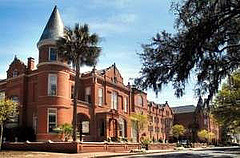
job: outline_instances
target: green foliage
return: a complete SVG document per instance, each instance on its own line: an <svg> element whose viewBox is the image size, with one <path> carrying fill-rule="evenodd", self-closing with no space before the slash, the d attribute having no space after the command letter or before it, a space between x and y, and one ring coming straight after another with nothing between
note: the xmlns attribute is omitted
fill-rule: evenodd
<svg viewBox="0 0 240 158"><path fill-rule="evenodd" d="M210 141L215 138L215 134L211 132L208 132L208 131L204 129L204 130L199 131L197 134L200 140L205 141Z"/></svg>
<svg viewBox="0 0 240 158"><path fill-rule="evenodd" d="M148 151L148 145L151 144L152 141L151 140L149 137L142 137L140 138L140 142L142 146L142 147L146 148Z"/></svg>
<svg viewBox="0 0 240 158"><path fill-rule="evenodd" d="M132 115L131 113L130 119L131 119L133 123L137 123L137 129L140 131L144 129L145 129L146 126L148 122L148 120L147 116L140 113L133 113Z"/></svg>
<svg viewBox="0 0 240 158"><path fill-rule="evenodd" d="M2 141L3 131L3 129L4 131L3 126L6 120L13 118L12 117L17 115L18 114L17 107L17 103L11 100L7 99L4 99L0 100L0 151L1 149Z"/></svg>
<svg viewBox="0 0 240 158"><path fill-rule="evenodd" d="M237 129L237 127L240 127L240 80L240 71L238 70L229 77L228 83L223 84L222 88L218 93L214 101L214 107L212 111L212 113L217 121L226 128L233 129Z"/></svg>
<svg viewBox="0 0 240 158"><path fill-rule="evenodd" d="M240 64L240 46L239 42L240 36L240 8L239 10L240 1L230 0L186 0L172 5L172 10L177 17L175 23L176 33L172 34L162 31L155 36L149 44L143 44L143 53L139 54L143 64L141 71L141 77L136 80L136 85L139 85L142 89L153 88L156 93L160 91L164 85L171 83L175 90L175 94L178 98L184 95L186 85L190 76L192 75L196 76L196 82L195 91L197 96L208 95L207 104L213 96L213 95L217 93L221 81L229 74L238 68Z"/></svg>
<svg viewBox="0 0 240 158"><path fill-rule="evenodd" d="M6 120L11 118L11 117L16 115L18 114L17 107L17 103L7 99L8 100L2 99L4 100L0 100L0 124L3 124Z"/></svg>
<svg viewBox="0 0 240 158"><path fill-rule="evenodd" d="M65 141L68 141L71 137L73 132L73 128L71 124L66 123L61 125L55 129L53 130L57 132L61 135L61 138L63 136Z"/></svg>
<svg viewBox="0 0 240 158"><path fill-rule="evenodd" d="M172 127L172 132L173 136L177 138L178 140L179 136L183 136L186 130L183 125L182 125L177 124Z"/></svg>
<svg viewBox="0 0 240 158"><path fill-rule="evenodd" d="M99 37L96 33L90 34L89 29L89 27L86 23L82 26L76 23L74 29L66 27L64 33L64 37L59 39L57 42L57 45L58 51L60 55L68 60L73 61L74 65L75 64L79 63L80 66L84 65L91 66L95 65L100 54L101 49L98 45L99 41Z"/></svg>
<svg viewBox="0 0 240 158"><path fill-rule="evenodd" d="M198 135L199 139L204 140L202 141L206 141L208 138L208 131L206 130L202 130L200 131L199 131L197 135Z"/></svg>
<svg viewBox="0 0 240 158"><path fill-rule="evenodd" d="M146 126L148 123L148 119L147 115L144 115L140 113L134 113L130 115L130 117L132 125L133 128L136 129L137 135L137 140L139 143L139 137L140 131L144 130Z"/></svg>

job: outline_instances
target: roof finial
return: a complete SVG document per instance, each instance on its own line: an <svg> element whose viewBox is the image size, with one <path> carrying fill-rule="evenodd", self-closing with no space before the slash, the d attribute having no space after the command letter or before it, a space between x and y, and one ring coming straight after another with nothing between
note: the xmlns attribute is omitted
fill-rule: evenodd
<svg viewBox="0 0 240 158"><path fill-rule="evenodd" d="M15 55L14 60L17 60L17 55Z"/></svg>

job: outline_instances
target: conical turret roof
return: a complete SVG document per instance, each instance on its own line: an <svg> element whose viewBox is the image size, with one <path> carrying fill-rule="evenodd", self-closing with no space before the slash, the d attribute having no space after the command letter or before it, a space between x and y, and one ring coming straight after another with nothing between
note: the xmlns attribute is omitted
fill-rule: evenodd
<svg viewBox="0 0 240 158"><path fill-rule="evenodd" d="M59 12L57 8L57 6L55 6L51 15L48 21L46 26L45 27L43 32L38 43L38 47L47 41L56 41L58 38L63 36L64 32L64 25Z"/></svg>

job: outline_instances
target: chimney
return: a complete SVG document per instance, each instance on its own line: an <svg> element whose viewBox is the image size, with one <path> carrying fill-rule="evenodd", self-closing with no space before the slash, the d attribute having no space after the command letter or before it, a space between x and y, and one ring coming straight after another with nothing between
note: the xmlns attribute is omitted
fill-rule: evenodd
<svg viewBox="0 0 240 158"><path fill-rule="evenodd" d="M27 66L28 70L32 71L34 68L34 58L30 57L28 59L28 65Z"/></svg>

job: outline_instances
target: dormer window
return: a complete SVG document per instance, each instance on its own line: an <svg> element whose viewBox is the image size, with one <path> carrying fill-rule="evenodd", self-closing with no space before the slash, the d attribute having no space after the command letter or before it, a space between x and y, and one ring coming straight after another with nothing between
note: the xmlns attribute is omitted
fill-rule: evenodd
<svg viewBox="0 0 240 158"><path fill-rule="evenodd" d="M16 77L18 76L18 72L19 71L15 70L13 71L13 75L11 76Z"/></svg>
<svg viewBox="0 0 240 158"><path fill-rule="evenodd" d="M57 53L56 48L50 47L49 50L49 61L56 61L57 59Z"/></svg>

